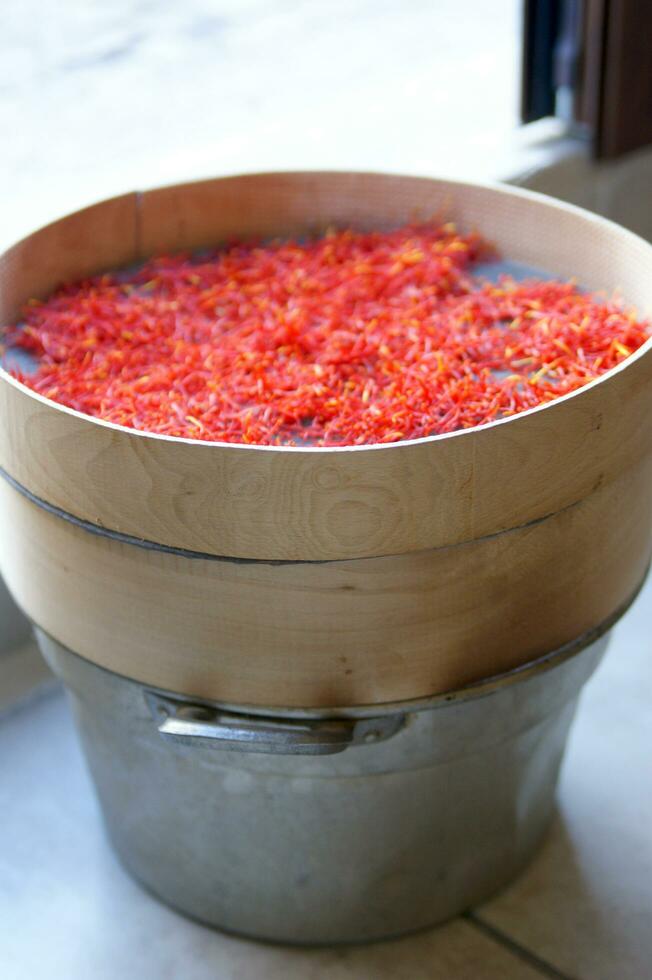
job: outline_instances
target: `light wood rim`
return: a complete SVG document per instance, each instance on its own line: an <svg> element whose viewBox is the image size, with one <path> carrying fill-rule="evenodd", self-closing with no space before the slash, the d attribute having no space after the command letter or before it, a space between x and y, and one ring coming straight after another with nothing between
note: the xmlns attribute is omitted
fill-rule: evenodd
<svg viewBox="0 0 652 980"><path fill-rule="evenodd" d="M453 546L539 521L585 499L652 451L652 346L650 342L621 367L578 392L512 419L462 433L381 447L345 449L280 449L199 443L134 432L87 417L43 399L0 371L0 466L31 493L85 521L169 547L224 556L276 561L346 560ZM361 226L390 224L443 209L463 226L473 224L492 237L505 255L565 276L572 272L588 287L620 285L627 300L646 312L652 310L652 246L606 220L521 190L379 174L307 173L254 175L214 180L121 197L70 216L26 238L0 259L0 319L10 320L27 296L47 293L58 280L136 261L145 254L166 249L199 247L234 233L270 235L318 230L331 222Z"/></svg>

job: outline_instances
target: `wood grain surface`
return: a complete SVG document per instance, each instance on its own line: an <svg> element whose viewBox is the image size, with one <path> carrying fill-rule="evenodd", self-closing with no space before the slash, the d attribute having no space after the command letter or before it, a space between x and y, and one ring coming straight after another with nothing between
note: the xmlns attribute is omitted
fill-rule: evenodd
<svg viewBox="0 0 652 980"><path fill-rule="evenodd" d="M0 371L0 466L33 494L93 524L172 547L213 554L271 561L347 560L447 547L527 525L582 501L652 452L652 351L649 345L601 380L546 407L475 430L390 446L347 449L278 449L201 443L139 433L85 417L39 397ZM233 236L296 234L322 230L329 224L377 227L442 214L493 239L504 256L568 277L573 273L586 287L618 287L644 313L652 311L652 246L605 220L526 192L427 179L370 174L310 173L257 175L221 179L126 196L90 208L32 235L0 259L0 320L12 320L26 298L47 293L58 280L130 262L149 253L174 248L195 248Z"/></svg>
<svg viewBox="0 0 652 980"><path fill-rule="evenodd" d="M186 694L244 704L304 707L331 707L402 700L443 692L508 669L549 652L603 622L634 594L645 573L652 545L652 469L649 458L579 503L528 527L464 545L397 556L311 564L274 565L184 558L126 544L83 530L39 508L0 479L0 510L3 526L0 567L17 602L48 633L89 660L133 679Z"/></svg>

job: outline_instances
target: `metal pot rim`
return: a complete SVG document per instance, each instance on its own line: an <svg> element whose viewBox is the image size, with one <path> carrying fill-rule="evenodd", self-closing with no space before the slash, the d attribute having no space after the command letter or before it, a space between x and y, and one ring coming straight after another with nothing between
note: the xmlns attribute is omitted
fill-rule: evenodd
<svg viewBox="0 0 652 980"><path fill-rule="evenodd" d="M570 660L601 639L625 613L636 598L647 577L648 569L642 581L630 598L599 624L571 641L529 662L454 690L414 699L350 706L338 706L330 708L308 708L226 702L182 694L154 686L107 669L90 661L68 648L34 623L35 628L49 640L97 669L121 678L141 687L145 692L172 697L176 700L249 715L270 716L285 718L306 718L333 719L347 717L367 718L399 713L414 713L462 703L491 695L497 691L540 675Z"/></svg>

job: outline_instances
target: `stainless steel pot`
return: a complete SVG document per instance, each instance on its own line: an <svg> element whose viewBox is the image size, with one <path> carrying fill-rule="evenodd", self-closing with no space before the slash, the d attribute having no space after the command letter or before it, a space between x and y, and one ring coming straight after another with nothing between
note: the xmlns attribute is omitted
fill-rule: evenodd
<svg viewBox="0 0 652 980"><path fill-rule="evenodd" d="M151 689L89 663L37 630L44 657L66 683L111 840L127 869L158 896L189 916L226 930L268 940L310 944L363 941L395 935L437 923L482 900L507 883L533 855L550 818L559 767L580 691L605 651L608 635L588 637L529 666L467 689L422 701L319 713L295 709L263 711L186 699Z"/></svg>

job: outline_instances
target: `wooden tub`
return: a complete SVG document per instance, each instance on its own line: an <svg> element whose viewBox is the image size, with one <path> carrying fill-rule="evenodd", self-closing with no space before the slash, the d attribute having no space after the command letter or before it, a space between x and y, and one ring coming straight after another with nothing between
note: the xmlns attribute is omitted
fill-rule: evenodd
<svg viewBox="0 0 652 980"><path fill-rule="evenodd" d="M0 568L18 604L46 632L87 659L135 680L189 695L242 704L326 708L428 697L513 668L613 622L635 594L646 572L652 547L652 341L596 382L551 404L472 430L389 445L348 448L276 448L197 442L128 430L81 414L40 397L0 370L0 508L3 529ZM45 295L61 281L138 261L155 252L211 246L233 236L282 236L318 232L330 224L360 228L385 227L438 213L492 240L504 256L601 290L617 287L642 316L652 314L652 246L607 220L524 191L430 179L355 173L280 173L224 178L128 195L93 206L34 233L0 257L0 322L13 322L27 298Z"/></svg>

